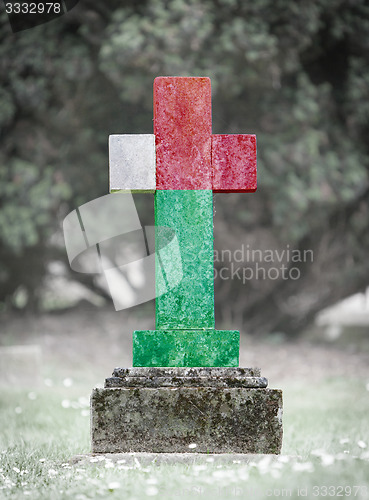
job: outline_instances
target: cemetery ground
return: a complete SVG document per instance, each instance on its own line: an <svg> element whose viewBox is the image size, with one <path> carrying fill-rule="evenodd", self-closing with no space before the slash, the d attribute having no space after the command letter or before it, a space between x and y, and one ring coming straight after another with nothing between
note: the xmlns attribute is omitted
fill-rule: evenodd
<svg viewBox="0 0 369 500"><path fill-rule="evenodd" d="M162 499L191 498L211 499L288 497L293 498L336 497L369 499L369 363L369 339L353 331L341 342L330 343L317 341L318 336L305 336L289 342L279 334L262 339L242 336L240 366L259 366L269 381L269 387L282 389L284 394L284 440L281 456L250 456L245 462L238 456L195 455L196 446L189 448L190 457L183 463L167 463L141 456L126 457L90 456L89 427L89 396L93 386L103 383L115 366L131 366L131 346L132 330L152 327L146 316L139 319L131 313L81 307L62 314L47 314L37 318L22 316L4 316L1 323L1 345L40 345L42 355L38 384L37 375L22 387L16 387L16 377L23 367L15 366L12 382L6 385L4 373L0 393L0 498L65 499L137 499L155 497ZM72 458L83 454L83 459ZM147 317L154 317L151 310Z"/></svg>

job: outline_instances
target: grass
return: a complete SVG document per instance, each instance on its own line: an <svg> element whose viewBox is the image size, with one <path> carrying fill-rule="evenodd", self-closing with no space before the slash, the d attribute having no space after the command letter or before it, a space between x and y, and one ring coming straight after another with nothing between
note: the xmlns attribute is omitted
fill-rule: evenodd
<svg viewBox="0 0 369 500"><path fill-rule="evenodd" d="M369 395L365 380L341 378L328 379L314 385L298 381L284 385L284 443L281 457L275 459L267 457L257 458L249 464L236 463L222 464L205 456L201 462L191 465L146 465L137 460L131 464L122 462L114 463L108 459L71 465L70 459L75 455L90 453L88 408L89 386L47 387L36 391L4 390L0 391L0 498L21 499L26 498L47 500L72 499L137 499L155 497L162 499L192 498L213 499L249 498L256 499L275 497L302 498L338 497L364 499L369 498L368 472L369 468Z"/></svg>

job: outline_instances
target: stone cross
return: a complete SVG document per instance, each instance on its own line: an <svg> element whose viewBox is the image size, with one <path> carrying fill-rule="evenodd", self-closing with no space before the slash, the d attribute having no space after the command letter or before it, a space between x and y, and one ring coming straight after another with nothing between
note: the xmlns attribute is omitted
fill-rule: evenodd
<svg viewBox="0 0 369 500"><path fill-rule="evenodd" d="M110 173L110 192L129 190L133 192L155 192L155 224L158 228L156 239L157 257L166 260L166 269L171 268L175 276L177 262L171 262L170 252L160 254L160 248L164 247L159 227L169 227L175 230L179 243L182 262L183 279L177 287L156 298L156 330L135 331L133 335L133 366L190 367L238 367L239 353L239 331L215 331L214 304L213 239L213 193L252 192L256 191L256 135L212 135L211 106L211 83L209 78L195 77L157 77L154 82L154 135L111 135L109 139ZM156 272L156 285L159 292L161 278ZM163 279L171 280L170 274Z"/></svg>

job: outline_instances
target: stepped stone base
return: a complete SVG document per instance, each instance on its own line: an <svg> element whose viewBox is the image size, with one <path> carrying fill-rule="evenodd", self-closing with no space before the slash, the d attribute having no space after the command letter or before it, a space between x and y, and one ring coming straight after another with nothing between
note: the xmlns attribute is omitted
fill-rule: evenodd
<svg viewBox="0 0 369 500"><path fill-rule="evenodd" d="M282 390L266 389L267 382L258 369L241 368L138 368L114 369L113 377L106 379L105 388L94 390L91 397L91 432L93 453L118 453L129 452L172 453L259 453L276 454L280 453L282 442Z"/></svg>

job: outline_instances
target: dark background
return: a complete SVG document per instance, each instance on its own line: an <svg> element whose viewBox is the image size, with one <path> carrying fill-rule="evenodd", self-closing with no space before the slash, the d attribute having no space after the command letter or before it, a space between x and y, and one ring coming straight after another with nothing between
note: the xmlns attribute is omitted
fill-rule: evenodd
<svg viewBox="0 0 369 500"><path fill-rule="evenodd" d="M112 133L152 133L152 83L158 75L209 76L212 80L214 133L256 133L258 140L258 193L215 195L215 248L234 251L244 245L251 249L278 251L285 249L313 250L314 262L285 262L300 271L300 280L282 279L216 280L216 325L227 324L251 334L281 332L292 337L310 325L318 311L355 292L364 291L369 281L369 175L369 8L364 0L309 0L302 2L266 0L209 0L97 1L81 0L71 12L49 23L13 34L4 10L0 16L0 308L2 315L40 313L51 307L64 308L63 300L46 305L45 290L57 262L66 280L80 280L97 294L107 295L92 276L73 273L69 268L61 232L62 220L69 211L108 192L108 135ZM138 203L145 224L152 220L153 195L139 196ZM135 307L132 313L153 315L152 304ZM240 266L256 265L245 261ZM226 264L216 261L218 269Z"/></svg>

